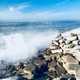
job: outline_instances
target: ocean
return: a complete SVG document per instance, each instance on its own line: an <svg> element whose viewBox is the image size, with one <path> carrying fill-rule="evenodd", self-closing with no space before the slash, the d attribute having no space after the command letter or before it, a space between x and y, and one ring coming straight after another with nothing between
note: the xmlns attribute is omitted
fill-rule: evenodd
<svg viewBox="0 0 80 80"><path fill-rule="evenodd" d="M55 30L53 29L58 30L64 32L64 31L69 30L80 27L80 21L46 21L40 22L36 21L38 22L0 22L0 32L9 32L18 31L22 30L20 31L24 30L22 31L29 31L27 30L33 31L31 30L36 31L34 30L40 31L51 30Z"/></svg>

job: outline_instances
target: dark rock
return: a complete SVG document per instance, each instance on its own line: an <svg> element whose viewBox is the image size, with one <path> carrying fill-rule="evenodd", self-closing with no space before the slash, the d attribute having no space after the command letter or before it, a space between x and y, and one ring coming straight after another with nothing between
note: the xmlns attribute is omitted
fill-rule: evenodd
<svg viewBox="0 0 80 80"><path fill-rule="evenodd" d="M80 45L80 39L78 42L78 45Z"/></svg>
<svg viewBox="0 0 80 80"><path fill-rule="evenodd" d="M34 72L33 71L34 77L35 78L37 79L42 77L46 75L45 73L48 72L48 65L46 64L44 64L40 66L36 66Z"/></svg>
<svg viewBox="0 0 80 80"><path fill-rule="evenodd" d="M66 78L62 78L59 80L69 80Z"/></svg>
<svg viewBox="0 0 80 80"><path fill-rule="evenodd" d="M16 70L15 66L9 63L2 61L0 63L0 79L12 76L16 74Z"/></svg>
<svg viewBox="0 0 80 80"><path fill-rule="evenodd" d="M70 80L76 80L76 78L75 77L71 77Z"/></svg>
<svg viewBox="0 0 80 80"><path fill-rule="evenodd" d="M25 78L21 75L18 75L16 80L29 80Z"/></svg>

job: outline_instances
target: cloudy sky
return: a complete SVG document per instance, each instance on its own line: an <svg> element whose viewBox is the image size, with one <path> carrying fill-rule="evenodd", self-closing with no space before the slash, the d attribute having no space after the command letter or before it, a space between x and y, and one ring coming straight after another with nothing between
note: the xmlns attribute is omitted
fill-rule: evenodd
<svg viewBox="0 0 80 80"><path fill-rule="evenodd" d="M80 0L0 0L0 20L66 20L64 19L73 20L80 20Z"/></svg>

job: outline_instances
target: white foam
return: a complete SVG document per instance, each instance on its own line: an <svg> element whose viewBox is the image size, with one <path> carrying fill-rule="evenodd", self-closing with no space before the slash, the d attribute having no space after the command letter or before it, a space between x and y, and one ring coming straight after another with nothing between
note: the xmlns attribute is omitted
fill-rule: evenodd
<svg viewBox="0 0 80 80"><path fill-rule="evenodd" d="M78 34L79 38L80 36L80 28L75 28L77 29L70 30L63 33L63 36L67 38L70 38L72 36L69 34L73 33Z"/></svg>
<svg viewBox="0 0 80 80"><path fill-rule="evenodd" d="M22 59L29 58L36 55L37 49L43 47L44 46L48 46L48 43L52 42L50 41L52 40L57 36L58 32L56 30L55 32L50 30L49 31L41 32L35 32L37 31L33 32L29 31L31 32L24 31L26 32L19 32L13 33L6 35L1 35L0 37L1 43L0 43L2 47L0 47L0 60L15 61Z"/></svg>

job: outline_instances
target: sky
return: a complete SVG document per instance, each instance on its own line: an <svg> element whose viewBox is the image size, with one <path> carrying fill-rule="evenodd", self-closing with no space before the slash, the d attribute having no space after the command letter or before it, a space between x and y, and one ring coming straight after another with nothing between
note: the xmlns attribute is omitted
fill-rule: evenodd
<svg viewBox="0 0 80 80"><path fill-rule="evenodd" d="M0 20L20 21L21 19L21 21L25 20L23 21L27 21L31 20L29 21L42 20L40 21L45 20L68 20L66 19L71 20L80 20L80 14L79 16L80 12L80 0L0 0Z"/></svg>

